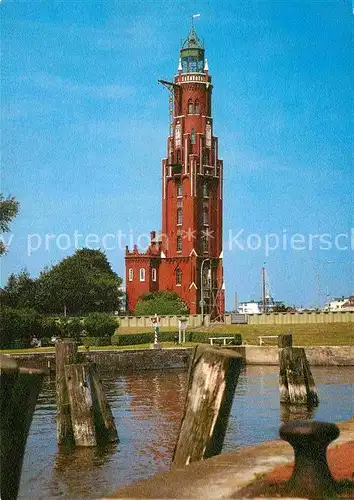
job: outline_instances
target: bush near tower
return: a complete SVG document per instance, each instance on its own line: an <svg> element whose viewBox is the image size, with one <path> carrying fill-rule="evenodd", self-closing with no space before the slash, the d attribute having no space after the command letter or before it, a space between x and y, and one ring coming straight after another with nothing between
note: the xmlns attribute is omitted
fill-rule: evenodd
<svg viewBox="0 0 354 500"><path fill-rule="evenodd" d="M134 313L137 316L158 314L159 315L184 315L189 313L188 307L182 299L177 295L179 294L169 291L159 291L157 292L150 292L141 296L136 305Z"/></svg>

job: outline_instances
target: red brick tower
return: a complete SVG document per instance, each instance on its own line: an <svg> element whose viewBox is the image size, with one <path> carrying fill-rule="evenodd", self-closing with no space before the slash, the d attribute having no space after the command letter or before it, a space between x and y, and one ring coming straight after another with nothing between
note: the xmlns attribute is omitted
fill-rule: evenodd
<svg viewBox="0 0 354 500"><path fill-rule="evenodd" d="M203 46L192 27L181 48L178 72L173 82L159 81L169 89L173 107L170 134L167 140L167 157L162 162L162 232L158 235L151 233L151 244L145 253L139 253L136 247L133 252L126 251L127 310L133 311L139 296L148 291L169 290L177 292L188 306L191 314L200 312L209 313L214 317L224 313L224 302L222 252L222 189L223 163L218 158L218 140L213 134L213 124L211 104L212 85Z"/></svg>

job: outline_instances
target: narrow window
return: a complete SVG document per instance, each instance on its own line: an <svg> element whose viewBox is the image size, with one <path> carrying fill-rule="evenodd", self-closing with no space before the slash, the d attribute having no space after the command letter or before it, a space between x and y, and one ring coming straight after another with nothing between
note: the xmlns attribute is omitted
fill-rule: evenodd
<svg viewBox="0 0 354 500"><path fill-rule="evenodd" d="M177 225L182 225L182 219L183 215L182 208L178 208L177 211Z"/></svg>
<svg viewBox="0 0 354 500"><path fill-rule="evenodd" d="M188 114L193 114L193 103L192 99L189 99L188 102Z"/></svg>
<svg viewBox="0 0 354 500"><path fill-rule="evenodd" d="M177 240L176 244L177 248L177 251L182 251L182 238L179 234L179 236L177 236Z"/></svg>
<svg viewBox="0 0 354 500"><path fill-rule="evenodd" d="M131 268L129 268L128 273L128 277L129 281L133 281L133 269Z"/></svg>
<svg viewBox="0 0 354 500"><path fill-rule="evenodd" d="M140 268L139 277L140 281L143 282L145 281L145 270L144 268Z"/></svg>
<svg viewBox="0 0 354 500"><path fill-rule="evenodd" d="M203 223L204 225L208 225L209 223L209 212L207 207L204 207L203 212Z"/></svg>
<svg viewBox="0 0 354 500"><path fill-rule="evenodd" d="M156 268L152 268L152 281L155 282L157 281L157 273Z"/></svg>
<svg viewBox="0 0 354 500"><path fill-rule="evenodd" d="M209 149L205 149L203 153L203 164L205 165L209 165Z"/></svg>
<svg viewBox="0 0 354 500"><path fill-rule="evenodd" d="M180 268L177 268L176 271L176 285L181 285L182 283L182 272Z"/></svg>
<svg viewBox="0 0 354 500"><path fill-rule="evenodd" d="M191 130L191 144L195 144L196 142L195 130L193 127Z"/></svg>
<svg viewBox="0 0 354 500"><path fill-rule="evenodd" d="M209 197L209 193L208 186L207 182L204 182L203 187L203 196L204 198L208 198Z"/></svg>
<svg viewBox="0 0 354 500"><path fill-rule="evenodd" d="M181 197L183 193L182 182L183 181L178 181L177 184L177 197Z"/></svg>
<svg viewBox="0 0 354 500"><path fill-rule="evenodd" d="M202 239L202 248L204 253L207 252L208 252L208 247L209 247L208 243L208 239L205 235Z"/></svg>
<svg viewBox="0 0 354 500"><path fill-rule="evenodd" d="M180 150L177 150L176 157L176 161L177 165L180 165L181 163L181 155Z"/></svg>
<svg viewBox="0 0 354 500"><path fill-rule="evenodd" d="M199 102L197 99L195 102L195 108L194 110L195 114L199 114L200 113L200 109Z"/></svg>

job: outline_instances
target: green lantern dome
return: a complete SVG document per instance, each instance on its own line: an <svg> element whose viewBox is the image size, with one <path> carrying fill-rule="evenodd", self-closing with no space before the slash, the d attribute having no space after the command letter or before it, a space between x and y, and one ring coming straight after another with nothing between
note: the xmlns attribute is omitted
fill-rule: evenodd
<svg viewBox="0 0 354 500"><path fill-rule="evenodd" d="M201 73L203 72L205 63L204 58L204 48L195 31L194 26L192 26L188 35L188 36L183 43L180 51L180 55L182 68L182 73L192 73L196 72Z"/></svg>

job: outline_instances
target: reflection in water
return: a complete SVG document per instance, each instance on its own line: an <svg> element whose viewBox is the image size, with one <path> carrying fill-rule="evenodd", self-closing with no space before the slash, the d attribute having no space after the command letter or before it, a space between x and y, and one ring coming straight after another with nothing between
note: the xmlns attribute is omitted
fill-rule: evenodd
<svg viewBox="0 0 354 500"><path fill-rule="evenodd" d="M55 418L55 384L53 379L46 379L37 405L29 435L23 467L19 499L34 500L56 498L72 500L97 498L111 493L118 487L159 471L168 470L177 436L185 397L187 373L177 370L164 372L142 372L135 374L123 375L108 373L102 375L102 381L116 421L120 442L103 448L90 448L70 450L57 448ZM277 438L280 422L299 417L314 418L333 422L350 418L354 412L353 393L354 367L344 368L312 368L321 404L312 411L313 415L298 407L279 406L278 368L274 366L247 366L241 373L237 387L225 439L224 450L234 450L243 446Z"/></svg>
<svg viewBox="0 0 354 500"><path fill-rule="evenodd" d="M105 475L105 468L113 457L117 452L118 447L116 443L110 443L103 447L89 448L60 449L56 456L53 473L51 480L51 489L50 496L57 496L65 494L66 498L75 498L82 495L82 498L87 497L88 488L88 484L92 483L105 489L110 478Z"/></svg>
<svg viewBox="0 0 354 500"><path fill-rule="evenodd" d="M315 406L300 405L288 404L280 403L280 419L283 424L289 421L298 420L307 420L312 418L316 410Z"/></svg>

